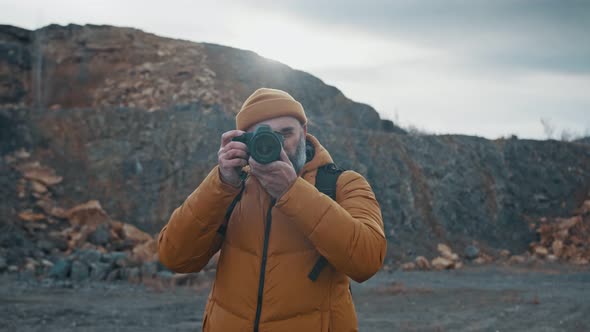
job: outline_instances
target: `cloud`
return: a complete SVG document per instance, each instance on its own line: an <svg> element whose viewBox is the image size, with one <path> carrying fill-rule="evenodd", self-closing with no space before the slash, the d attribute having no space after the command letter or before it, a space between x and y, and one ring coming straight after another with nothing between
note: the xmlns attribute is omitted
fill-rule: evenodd
<svg viewBox="0 0 590 332"><path fill-rule="evenodd" d="M512 69L517 68L584 73L590 73L590 33L590 1L580 1L519 0L511 1L432 1L342 1L334 2L303 0L288 1L259 1L251 1L252 4L297 16L304 21L321 22L325 25L344 25L389 39L402 41L429 49L444 49L452 53L459 63L467 60L485 65Z"/></svg>
<svg viewBox="0 0 590 332"><path fill-rule="evenodd" d="M551 119L559 131L566 129L583 134L590 126L590 59L590 1L515 0L511 1L435 0L409 1L327 1L294 0L278 1L258 0L199 2L184 0L152 1L83 1L55 0L50 3L44 1L6 0L0 3L0 21L32 29L51 23L89 23L136 27L162 36L209 42L251 50L263 56L308 72L343 91L348 97L375 107L383 117L438 133L465 133L492 138L515 133L521 137L545 138L539 118Z"/></svg>

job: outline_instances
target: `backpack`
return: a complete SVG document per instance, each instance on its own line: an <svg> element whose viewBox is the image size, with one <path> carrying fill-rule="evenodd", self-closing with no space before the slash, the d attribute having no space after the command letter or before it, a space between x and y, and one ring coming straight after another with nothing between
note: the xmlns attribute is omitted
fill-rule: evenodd
<svg viewBox="0 0 590 332"><path fill-rule="evenodd" d="M337 179L344 170L333 163L330 163L318 168L315 186L318 190L331 198L335 201L336 199L336 187ZM236 196L228 208L225 215L225 221L219 228L217 232L223 236L224 236L227 230L227 224L235 207L241 198L245 187L244 181L242 181L242 186L240 192ZM319 275L328 262L323 256L320 256L309 273L308 278L313 281L316 281ZM243 176L241 180L245 180Z"/></svg>

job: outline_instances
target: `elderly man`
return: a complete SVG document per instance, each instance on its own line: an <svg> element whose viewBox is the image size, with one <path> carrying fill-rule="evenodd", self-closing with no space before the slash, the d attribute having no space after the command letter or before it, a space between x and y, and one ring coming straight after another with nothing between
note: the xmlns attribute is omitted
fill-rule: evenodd
<svg viewBox="0 0 590 332"><path fill-rule="evenodd" d="M184 273L200 271L215 253L220 250L216 276L204 313L203 331L235 331L357 331L357 319L349 287L349 278L359 282L367 280L377 272L383 263L386 245L380 208L370 185L360 174L346 170L337 178L335 200L321 192L314 186L319 167L333 162L330 156L314 136L307 133L307 120L302 105L284 91L263 88L254 92L244 103L236 118L237 129L222 134L218 157L218 164L181 206L174 211L167 225L162 229L158 240L159 256L162 263L173 271ZM253 131L260 125L267 125L284 138L280 159L269 163L259 163L251 157L246 144L231 139ZM311 278L310 271L317 267L319 257L324 257L328 264Z"/></svg>

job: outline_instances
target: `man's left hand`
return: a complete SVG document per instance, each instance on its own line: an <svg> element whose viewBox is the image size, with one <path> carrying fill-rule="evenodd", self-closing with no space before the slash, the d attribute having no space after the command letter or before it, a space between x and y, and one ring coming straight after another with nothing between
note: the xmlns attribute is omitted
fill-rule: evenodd
<svg viewBox="0 0 590 332"><path fill-rule="evenodd" d="M288 190L298 177L290 160L283 149L280 156L280 160L272 162L268 164L261 164L257 162L251 157L250 157L248 162L251 170L251 174L255 176L263 187L271 197L278 200Z"/></svg>

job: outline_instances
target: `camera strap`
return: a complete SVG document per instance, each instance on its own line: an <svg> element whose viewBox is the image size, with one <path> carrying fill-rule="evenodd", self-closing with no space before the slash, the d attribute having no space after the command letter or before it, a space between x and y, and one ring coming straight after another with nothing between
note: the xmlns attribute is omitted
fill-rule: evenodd
<svg viewBox="0 0 590 332"><path fill-rule="evenodd" d="M345 171L332 163L319 167L317 172L315 185L318 190L331 198L336 202L336 186L337 180L340 174ZM312 269L308 275L308 278L313 281L316 281L322 271L328 263L325 257L320 256L314 265Z"/></svg>

